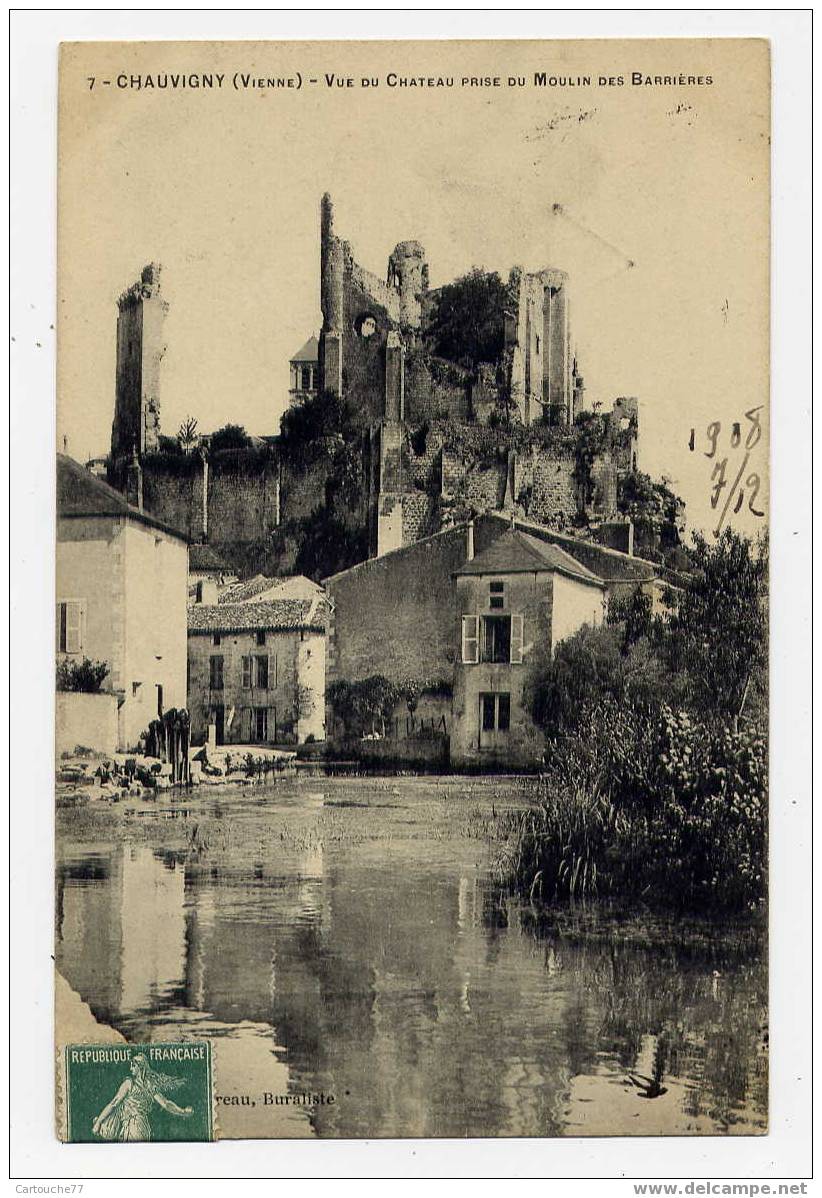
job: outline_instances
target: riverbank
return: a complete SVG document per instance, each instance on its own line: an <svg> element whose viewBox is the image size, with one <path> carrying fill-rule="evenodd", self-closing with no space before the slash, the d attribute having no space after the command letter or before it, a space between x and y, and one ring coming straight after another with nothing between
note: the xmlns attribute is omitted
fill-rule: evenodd
<svg viewBox="0 0 822 1198"><path fill-rule="evenodd" d="M533 778L493 779L444 775L415 778L367 777L284 777L255 786L231 784L131 797L124 801L95 800L57 810L58 838L92 843L100 841L148 843L216 857L233 854L240 846L253 847L259 854L276 856L284 846L311 841L348 842L462 838L486 841L496 851L504 817L513 812L526 810L536 801Z"/></svg>

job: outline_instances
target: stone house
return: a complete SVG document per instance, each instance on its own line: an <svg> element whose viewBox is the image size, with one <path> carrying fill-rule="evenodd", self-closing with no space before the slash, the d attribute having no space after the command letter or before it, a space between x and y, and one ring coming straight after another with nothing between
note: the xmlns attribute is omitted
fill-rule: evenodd
<svg viewBox="0 0 822 1198"><path fill-rule="evenodd" d="M91 747L104 751L133 749L152 720L167 709L186 705L186 623L188 547L185 537L150 514L128 504L124 496L65 455L57 455L56 642L57 659L80 662L85 658L106 663L109 671L103 685L110 698L98 707L116 705L116 744L95 744L91 696L65 693L58 696L58 736ZM72 727L73 715L68 709L81 703L87 708L79 727ZM106 727L112 727L108 713L100 716Z"/></svg>
<svg viewBox="0 0 822 1198"><path fill-rule="evenodd" d="M188 691L193 743L204 743L212 726L217 744L297 744L325 738L325 648L327 604L321 589L308 582L317 593L277 597L277 589L252 595L242 601L192 605L188 610Z"/></svg>
<svg viewBox="0 0 822 1198"><path fill-rule="evenodd" d="M229 587L238 581L237 575L212 546L201 543L190 545L189 556L188 599L190 604L197 602L214 602Z"/></svg>
<svg viewBox="0 0 822 1198"><path fill-rule="evenodd" d="M537 764L543 755L542 737L525 710L523 696L537 650L553 652L558 643L583 625L602 622L609 595L654 586L659 568L643 559L489 512L469 524L456 526L338 573L325 581L330 603L326 681L354 682L379 674L396 683L420 682L422 693L415 717L418 725L444 728L449 737L451 765L516 768ZM402 737L407 723L398 709L394 726Z"/></svg>
<svg viewBox="0 0 822 1198"><path fill-rule="evenodd" d="M452 761L457 763L527 765L542 758L543 738L527 712L523 699L533 650L544 645L552 654L557 644L585 624L600 625L604 616L604 583L565 551L511 527L475 557L471 545L473 533L469 525L466 561L454 574L456 585L456 611L459 622L460 650L455 664L450 748Z"/></svg>

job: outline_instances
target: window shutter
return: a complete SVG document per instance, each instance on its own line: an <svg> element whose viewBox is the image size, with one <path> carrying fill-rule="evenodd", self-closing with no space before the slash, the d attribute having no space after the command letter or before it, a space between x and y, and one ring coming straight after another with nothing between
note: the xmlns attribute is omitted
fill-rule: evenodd
<svg viewBox="0 0 822 1198"><path fill-rule="evenodd" d="M464 615L462 619L462 662L475 665L479 659L478 629L479 617L475 615Z"/></svg>
<svg viewBox="0 0 822 1198"><path fill-rule="evenodd" d="M81 603L75 601L65 602L65 652L69 654L79 654L82 649L82 621L83 612Z"/></svg>
<svg viewBox="0 0 822 1198"><path fill-rule="evenodd" d="M242 656L242 685L244 689L250 689L252 686L252 656Z"/></svg>
<svg viewBox="0 0 822 1198"><path fill-rule="evenodd" d="M512 615L511 620L511 636L510 659L511 663L522 663L523 659L523 615Z"/></svg>
<svg viewBox="0 0 822 1198"><path fill-rule="evenodd" d="M56 628L57 652L65 652L66 603L60 602L57 604L56 623Z"/></svg>

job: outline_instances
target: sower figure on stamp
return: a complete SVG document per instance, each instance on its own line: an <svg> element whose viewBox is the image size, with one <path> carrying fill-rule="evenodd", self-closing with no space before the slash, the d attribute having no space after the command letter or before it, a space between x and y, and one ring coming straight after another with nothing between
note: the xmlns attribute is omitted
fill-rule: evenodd
<svg viewBox="0 0 822 1198"><path fill-rule="evenodd" d="M146 1141L152 1139L149 1117L154 1102L170 1114L186 1118L194 1112L192 1107L181 1108L165 1096L164 1092L173 1091L185 1084L185 1079L165 1075L151 1068L144 1054L140 1053L130 1062L131 1076L125 1079L112 1099L94 1120L91 1131L97 1136L108 1141Z"/></svg>

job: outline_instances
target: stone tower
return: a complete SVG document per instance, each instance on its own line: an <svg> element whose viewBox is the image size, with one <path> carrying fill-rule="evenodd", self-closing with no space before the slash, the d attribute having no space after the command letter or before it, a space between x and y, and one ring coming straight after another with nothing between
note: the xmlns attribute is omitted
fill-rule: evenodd
<svg viewBox="0 0 822 1198"><path fill-rule="evenodd" d="M419 330L421 324L422 306L422 299L428 288L428 268L425 258L425 250L419 242L411 240L398 243L389 258L387 280L389 286L398 288L400 300L400 324L407 329Z"/></svg>
<svg viewBox="0 0 822 1198"><path fill-rule="evenodd" d="M347 252L347 244L335 236L333 229L333 205L329 193L324 193L321 203L321 307L323 319L319 350L319 387L339 395L342 390L344 296Z"/></svg>
<svg viewBox="0 0 822 1198"><path fill-rule="evenodd" d="M543 346L543 407L551 423L569 425L573 423L573 356L571 350L569 279L565 272L554 269L548 269L539 273L544 287Z"/></svg>
<svg viewBox="0 0 822 1198"><path fill-rule="evenodd" d="M113 462L131 457L135 452L140 457L158 449L160 421L159 378L161 361L165 353L164 324L168 306L161 293L159 265L150 264L143 268L140 279L118 298L115 410L112 428L111 456Z"/></svg>

